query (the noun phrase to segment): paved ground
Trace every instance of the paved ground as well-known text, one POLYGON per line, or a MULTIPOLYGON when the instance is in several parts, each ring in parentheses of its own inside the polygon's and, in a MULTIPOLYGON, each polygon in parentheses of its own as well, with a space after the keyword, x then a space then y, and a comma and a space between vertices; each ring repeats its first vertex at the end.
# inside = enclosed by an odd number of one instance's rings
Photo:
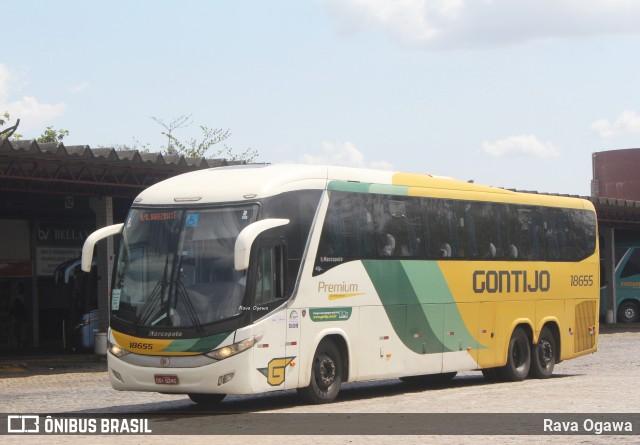
MULTIPOLYGON (((341 413, 346 416, 358 413, 524 413, 640 413, 640 332, 611 332, 600 335, 600 347, 598 353, 558 364, 552 380, 529 380, 519 383, 486 383, 479 373, 463 373, 449 384, 423 389, 412 388, 396 380, 345 385, 338 402, 330 405, 314 406, 300 404, 295 392, 290 391, 260 396, 231 397, 224 402, 225 409, 237 412, 290 413, 341 413)), ((67 357, 33 357, 0 361, 0 393, 5 412, 17 413, 34 412, 64 412, 141 413, 174 412, 179 417, 199 411, 186 397, 151 393, 121 393, 110 388, 105 370, 107 365, 102 357, 82 356, 74 359, 67 357)), ((468 444, 491 443, 538 443, 551 440, 557 443, 612 443, 640 443, 640 437, 555 436, 546 438, 523 436, 399 436, 262 436, 258 438, 251 436, 193 436, 188 439, 190 443, 249 443, 258 440, 262 444, 280 443, 284 440, 323 444, 346 443, 393 443, 401 440, 407 444, 430 443, 453 443, 468 444)), ((92 437, 88 439, 90 443, 171 443, 185 439, 174 436, 92 437)), ((10 443, 37 442, 37 437, 4 436, 0 441, 10 443)), ((81 442, 81 437, 47 436, 46 443, 81 442)))

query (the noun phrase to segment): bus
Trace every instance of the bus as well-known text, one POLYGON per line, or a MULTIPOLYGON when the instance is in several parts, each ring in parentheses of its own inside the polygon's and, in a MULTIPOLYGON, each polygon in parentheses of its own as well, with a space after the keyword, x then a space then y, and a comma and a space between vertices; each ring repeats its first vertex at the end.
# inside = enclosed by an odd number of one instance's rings
POLYGON ((110 291, 110 325, 108 335, 108 373, 113 389, 187 394, 197 404, 217 404, 228 394, 250 394, 295 388, 308 403, 333 402, 344 382, 397 378, 413 384, 453 378, 459 371, 479 370, 488 378, 510 381, 550 377, 556 363, 597 351, 599 262, 596 216, 592 203, 581 199, 516 192, 431 175, 309 165, 249 165, 208 169, 176 176, 149 187, 137 196, 124 223, 99 229, 86 239, 82 258, 84 270, 89 270, 95 242, 109 235, 121 234, 110 291))
MULTIPOLYGON (((640 322, 640 241, 636 240, 626 240, 622 236, 623 240, 615 243, 615 256, 614 282, 616 297, 616 321, 619 323, 636 323, 640 322)), ((606 279, 604 263, 604 259, 601 259, 601 289, 600 312, 601 319, 605 319, 609 306, 606 295, 607 287, 609 284, 606 279)))

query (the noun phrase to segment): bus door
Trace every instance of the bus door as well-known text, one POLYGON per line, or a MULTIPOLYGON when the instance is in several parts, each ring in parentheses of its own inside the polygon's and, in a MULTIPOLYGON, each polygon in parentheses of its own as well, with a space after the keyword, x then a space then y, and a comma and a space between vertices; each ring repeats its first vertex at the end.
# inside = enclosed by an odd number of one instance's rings
POLYGON ((283 241, 279 238, 261 238, 256 249, 255 286, 253 304, 251 308, 253 321, 257 323, 255 332, 262 332, 263 336, 260 342, 256 345, 254 353, 254 366, 263 376, 265 385, 263 390, 276 389, 284 389, 284 383, 294 357, 287 354, 286 347, 286 338, 290 314, 287 314, 285 307, 285 262, 286 249, 283 241))

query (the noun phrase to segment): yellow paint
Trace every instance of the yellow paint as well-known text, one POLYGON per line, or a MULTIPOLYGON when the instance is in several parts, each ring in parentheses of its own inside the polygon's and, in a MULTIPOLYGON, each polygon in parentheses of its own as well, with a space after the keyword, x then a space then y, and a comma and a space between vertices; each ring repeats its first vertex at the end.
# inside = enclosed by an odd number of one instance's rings
POLYGON ((134 353, 144 355, 156 355, 179 356, 198 355, 198 352, 187 352, 171 351, 167 352, 163 350, 171 344, 175 340, 171 339, 152 339, 135 337, 112 330, 113 336, 119 346, 134 353))
POLYGON ((400 173, 395 173, 392 179, 393 185, 408 187, 408 195, 413 196, 456 199, 468 199, 482 201, 546 206, 555 207, 586 209, 594 210, 593 205, 587 201, 579 200, 569 197, 550 196, 542 194, 526 193, 521 193, 494 187, 480 185, 447 178, 440 178, 427 175, 400 173))
POLYGON ((283 383, 285 379, 285 370, 288 365, 292 362, 294 357, 285 357, 283 358, 279 358, 273 359, 269 362, 267 370, 267 379, 268 383, 272 386, 277 386, 283 383))
POLYGON ((364 295, 364 293, 344 293, 340 294, 329 294, 328 296, 328 300, 336 300, 340 299, 349 298, 357 296, 364 295))
MULTIPOLYGON (((597 254, 580 264, 553 262, 521 262, 497 261, 491 262, 453 261, 440 261, 439 265, 455 301, 463 321, 476 340, 486 348, 479 350, 477 359, 480 367, 501 366, 505 364, 509 340, 516 326, 523 325, 530 327, 533 342, 537 342, 539 333, 546 324, 555 324, 560 332, 561 359, 568 359, 594 351, 597 347, 597 338, 590 348, 588 324, 580 329, 580 336, 583 346, 574 350, 576 339, 576 306, 580 301, 589 300, 598 308, 599 287, 597 254), (473 275, 477 271, 526 271, 528 284, 533 284, 532 279, 537 271, 548 271, 551 280, 548 291, 524 292, 521 280, 517 293, 513 280, 507 293, 505 284, 501 292, 478 292, 478 288, 474 289, 473 275), (593 283, 589 286, 575 286, 574 275, 593 275, 593 283)), ((591 324, 595 326, 597 322, 597 314, 593 314, 591 324)))

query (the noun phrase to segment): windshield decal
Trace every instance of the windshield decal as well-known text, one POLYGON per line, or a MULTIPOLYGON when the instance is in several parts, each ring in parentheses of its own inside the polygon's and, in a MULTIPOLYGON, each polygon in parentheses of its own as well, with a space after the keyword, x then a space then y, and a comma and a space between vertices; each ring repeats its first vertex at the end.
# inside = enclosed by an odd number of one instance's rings
POLYGON ((139 215, 139 221, 143 222, 152 221, 161 221, 174 220, 178 219, 178 211, 168 211, 166 212, 141 212, 139 215))
POLYGON ((186 227, 192 227, 194 228, 198 226, 199 220, 199 214, 197 213, 191 213, 193 214, 188 214, 186 218, 186 227))

